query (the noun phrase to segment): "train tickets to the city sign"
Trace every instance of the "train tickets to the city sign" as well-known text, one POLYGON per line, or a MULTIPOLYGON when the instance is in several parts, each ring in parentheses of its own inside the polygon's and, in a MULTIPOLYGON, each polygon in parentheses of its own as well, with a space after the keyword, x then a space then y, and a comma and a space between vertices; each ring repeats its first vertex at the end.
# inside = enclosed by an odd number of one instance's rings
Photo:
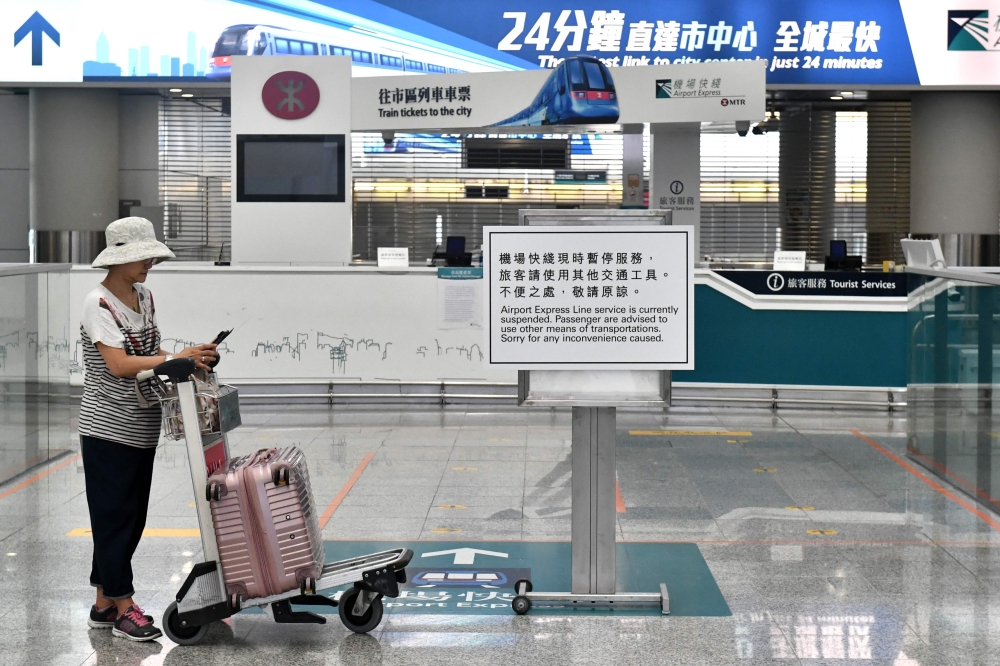
POLYGON ((483 301, 489 364, 526 369, 694 369, 693 226, 520 226, 516 227, 484 227, 483 258, 487 292, 483 301))

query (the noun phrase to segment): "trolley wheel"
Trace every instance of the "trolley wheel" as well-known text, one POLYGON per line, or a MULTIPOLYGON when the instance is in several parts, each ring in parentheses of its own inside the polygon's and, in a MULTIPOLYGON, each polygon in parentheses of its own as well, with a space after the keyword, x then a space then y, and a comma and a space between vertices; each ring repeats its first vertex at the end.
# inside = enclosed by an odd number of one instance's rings
POLYGON ((358 595, 361 591, 357 586, 344 591, 338 604, 339 615, 344 625, 353 632, 360 634, 367 633, 379 625, 383 615, 383 604, 381 595, 374 600, 366 612, 359 616, 353 615, 353 608, 358 595))
POLYGON ((193 645, 199 642, 205 635, 208 629, 208 625, 193 626, 182 626, 178 619, 177 602, 172 602, 167 608, 163 617, 163 628, 168 638, 178 645, 193 645))
POLYGON ((306 577, 300 585, 300 593, 303 595, 307 595, 316 594, 316 580, 311 577, 306 577))
POLYGON ((519 595, 512 600, 512 608, 517 615, 524 615, 531 609, 531 602, 529 598, 525 596, 519 595))
POLYGON ((514 585, 514 589, 516 593, 521 594, 521 583, 525 584, 524 593, 528 593, 532 592, 533 588, 531 581, 527 579, 518 579, 514 585))
POLYGON ((282 485, 288 485, 290 481, 290 470, 287 468, 280 468, 273 471, 272 480, 275 486, 282 485))

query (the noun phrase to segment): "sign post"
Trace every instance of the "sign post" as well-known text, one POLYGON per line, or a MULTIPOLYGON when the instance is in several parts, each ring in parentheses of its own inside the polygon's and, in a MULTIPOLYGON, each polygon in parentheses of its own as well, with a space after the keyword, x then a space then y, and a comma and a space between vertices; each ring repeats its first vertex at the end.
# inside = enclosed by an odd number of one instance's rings
POLYGON ((570 592, 534 592, 529 581, 517 581, 513 609, 522 615, 536 602, 563 604, 606 604, 658 603, 663 613, 669 613, 669 596, 663 583, 659 592, 617 592, 615 571, 616 497, 615 491, 616 408, 622 405, 665 405, 665 370, 693 368, 693 227, 670 226, 671 211, 620 211, 521 211, 522 227, 484 227, 484 314, 489 364, 519 367, 519 398, 522 405, 572 405, 572 583, 570 592))

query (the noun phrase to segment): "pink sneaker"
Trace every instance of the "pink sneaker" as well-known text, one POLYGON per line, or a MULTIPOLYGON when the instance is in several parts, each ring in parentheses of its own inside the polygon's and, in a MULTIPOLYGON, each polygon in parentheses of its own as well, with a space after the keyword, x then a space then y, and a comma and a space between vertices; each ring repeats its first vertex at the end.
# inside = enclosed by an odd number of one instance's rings
POLYGON ((162 636, 162 632, 154 626, 151 620, 142 611, 138 606, 133 604, 114 621, 112 633, 115 636, 138 642, 154 640, 162 636))
POLYGON ((117 615, 117 606, 113 603, 104 609, 98 609, 96 605, 92 606, 88 620, 89 627, 94 629, 105 628, 113 628, 117 615))

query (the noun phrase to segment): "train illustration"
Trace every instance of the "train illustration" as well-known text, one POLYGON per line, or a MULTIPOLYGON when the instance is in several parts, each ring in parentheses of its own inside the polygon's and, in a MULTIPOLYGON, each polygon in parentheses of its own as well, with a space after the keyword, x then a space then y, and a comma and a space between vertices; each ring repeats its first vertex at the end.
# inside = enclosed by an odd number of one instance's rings
POLYGON ((517 126, 586 124, 612 124, 617 122, 619 117, 618 101, 613 80, 607 67, 599 59, 589 56, 566 57, 554 70, 530 105, 515 115, 492 125, 496 127, 517 126))
POLYGON ((231 26, 224 30, 217 41, 208 64, 207 77, 211 79, 228 79, 231 74, 231 57, 239 55, 257 56, 278 55, 322 56, 331 55, 352 57, 353 65, 372 69, 371 74, 388 73, 458 73, 466 71, 441 63, 444 59, 435 53, 420 54, 407 51, 390 49, 388 45, 375 49, 357 44, 334 44, 332 37, 265 25, 240 24, 231 26), (438 62, 429 62, 427 56, 439 58, 438 62))

